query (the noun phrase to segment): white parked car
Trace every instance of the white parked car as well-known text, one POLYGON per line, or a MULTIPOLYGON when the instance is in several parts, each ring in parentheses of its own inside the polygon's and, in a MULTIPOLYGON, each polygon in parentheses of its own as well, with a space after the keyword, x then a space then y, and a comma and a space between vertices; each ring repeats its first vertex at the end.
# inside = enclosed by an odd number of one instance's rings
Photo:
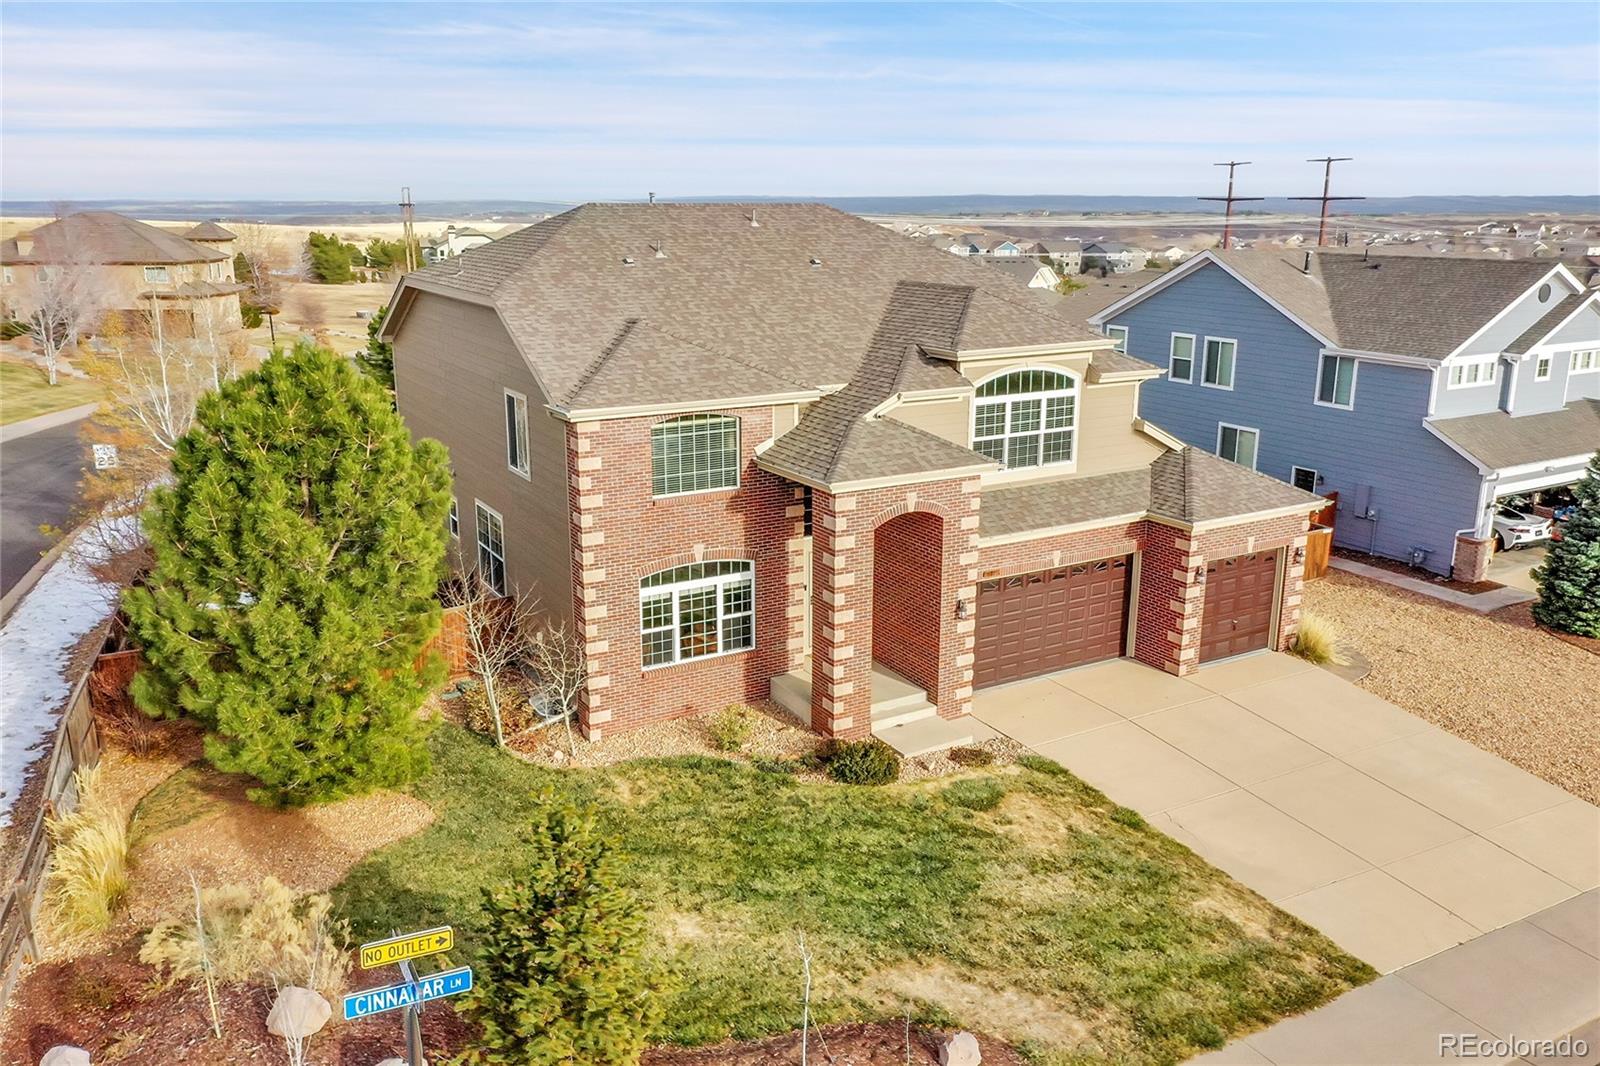
POLYGON ((1552 520, 1530 513, 1526 513, 1509 506, 1499 506, 1492 520, 1496 550, 1501 551, 1549 541, 1551 537, 1552 520))

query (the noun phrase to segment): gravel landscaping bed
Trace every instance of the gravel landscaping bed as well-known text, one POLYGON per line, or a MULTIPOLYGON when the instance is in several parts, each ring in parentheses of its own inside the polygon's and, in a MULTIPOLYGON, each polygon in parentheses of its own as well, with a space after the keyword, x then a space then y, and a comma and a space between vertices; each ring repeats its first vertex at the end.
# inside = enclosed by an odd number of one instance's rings
POLYGON ((1335 625, 1347 643, 1372 663, 1372 672, 1358 683, 1364 688, 1586 800, 1600 803, 1600 714, 1596 713, 1596 692, 1600 692, 1600 656, 1534 626, 1524 604, 1485 616, 1358 576, 1331 571, 1323 578, 1305 585, 1304 608, 1335 625))

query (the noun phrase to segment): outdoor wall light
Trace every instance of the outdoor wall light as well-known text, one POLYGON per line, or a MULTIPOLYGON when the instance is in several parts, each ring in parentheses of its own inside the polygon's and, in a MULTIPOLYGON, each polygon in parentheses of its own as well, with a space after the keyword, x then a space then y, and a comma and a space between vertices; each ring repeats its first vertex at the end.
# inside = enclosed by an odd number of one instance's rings
POLYGON ((1194 578, 1194 583, 1200 585, 1206 584, 1206 572, 1204 566, 1200 565, 1195 567, 1194 578))
POLYGON ((1306 552, 1304 546, 1297 546, 1294 550, 1293 557, 1293 561, 1296 565, 1305 562, 1306 552))
POLYGON ((956 603, 955 612, 955 617, 959 620, 968 618, 968 608, 965 599, 958 599, 956 603))

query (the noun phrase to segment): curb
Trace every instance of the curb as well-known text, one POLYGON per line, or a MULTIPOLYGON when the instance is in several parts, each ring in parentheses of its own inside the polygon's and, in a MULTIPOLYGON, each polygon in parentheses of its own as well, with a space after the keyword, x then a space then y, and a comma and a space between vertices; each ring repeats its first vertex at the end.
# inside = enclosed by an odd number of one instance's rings
POLYGON ((89 403, 0 426, 0 443, 7 442, 86 418, 99 409, 101 403, 89 403))
POLYGON ((82 526, 68 532, 35 563, 0 600, 0 625, 4 624, 26 596, 38 583, 77 537, 82 526))

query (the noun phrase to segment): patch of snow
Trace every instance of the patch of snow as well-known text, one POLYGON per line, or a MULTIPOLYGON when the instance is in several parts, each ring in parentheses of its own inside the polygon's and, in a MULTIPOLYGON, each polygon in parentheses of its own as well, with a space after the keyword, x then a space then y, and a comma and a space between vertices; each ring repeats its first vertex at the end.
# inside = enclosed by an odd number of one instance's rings
POLYGON ((77 543, 63 552, 19 604, 0 630, 0 827, 10 826, 12 809, 24 785, 29 767, 40 757, 54 732, 71 691, 65 672, 77 643, 104 620, 118 599, 119 587, 100 581, 89 568, 99 553, 89 545, 99 538, 79 537, 77 543))

